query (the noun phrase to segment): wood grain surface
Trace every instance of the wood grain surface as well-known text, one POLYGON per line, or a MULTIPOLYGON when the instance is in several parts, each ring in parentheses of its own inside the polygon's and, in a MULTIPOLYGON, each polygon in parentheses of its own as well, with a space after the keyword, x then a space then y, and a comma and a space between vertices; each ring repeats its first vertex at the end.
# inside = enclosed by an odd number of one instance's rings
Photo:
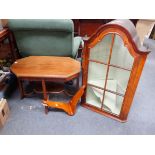
POLYGON ((64 57, 46 56, 28 56, 30 57, 23 58, 16 61, 14 63, 11 67, 11 71, 18 77, 23 77, 46 78, 68 78, 74 75, 79 74, 80 70, 80 62, 77 61, 69 57, 64 57))

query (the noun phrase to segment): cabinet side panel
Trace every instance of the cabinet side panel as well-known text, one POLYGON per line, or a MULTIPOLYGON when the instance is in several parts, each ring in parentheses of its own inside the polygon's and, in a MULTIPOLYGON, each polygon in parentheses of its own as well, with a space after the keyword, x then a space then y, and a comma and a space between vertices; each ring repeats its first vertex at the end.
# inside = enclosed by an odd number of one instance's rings
POLYGON ((127 90, 126 94, 122 108, 120 118, 122 120, 126 120, 129 112, 130 110, 131 105, 136 91, 136 89, 138 85, 139 80, 144 66, 147 56, 147 54, 145 55, 140 56, 139 61, 138 60, 134 60, 137 61, 134 63, 136 63, 133 69, 132 76, 131 74, 131 79, 128 86, 128 90, 127 90))

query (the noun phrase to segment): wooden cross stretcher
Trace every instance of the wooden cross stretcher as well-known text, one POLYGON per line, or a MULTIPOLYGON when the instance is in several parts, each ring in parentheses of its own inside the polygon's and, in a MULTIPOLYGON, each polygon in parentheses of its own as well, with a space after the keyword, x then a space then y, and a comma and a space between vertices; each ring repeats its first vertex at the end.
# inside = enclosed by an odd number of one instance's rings
POLYGON ((80 98, 81 98, 83 94, 85 89, 85 85, 83 85, 77 92, 70 101, 69 103, 60 102, 56 102, 47 100, 43 100, 43 105, 46 106, 53 108, 57 108, 63 110, 69 115, 71 115, 71 116, 75 114, 76 110, 76 107, 80 98))

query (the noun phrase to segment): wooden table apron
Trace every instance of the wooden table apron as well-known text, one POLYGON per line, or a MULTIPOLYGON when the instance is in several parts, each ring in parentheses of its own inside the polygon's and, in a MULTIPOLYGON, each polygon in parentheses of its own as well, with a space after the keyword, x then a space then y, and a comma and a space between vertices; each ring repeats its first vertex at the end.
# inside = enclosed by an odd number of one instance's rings
POLYGON ((46 81, 55 82, 65 82, 75 79, 77 79, 76 86, 76 88, 79 88, 79 73, 75 75, 70 78, 66 79, 54 78, 45 78, 29 77, 17 77, 18 81, 19 88, 21 97, 21 99, 25 97, 26 95, 24 91, 23 85, 23 81, 25 80, 32 81, 41 81, 42 85, 43 94, 44 100, 47 100, 48 96, 47 98, 46 82, 46 81))

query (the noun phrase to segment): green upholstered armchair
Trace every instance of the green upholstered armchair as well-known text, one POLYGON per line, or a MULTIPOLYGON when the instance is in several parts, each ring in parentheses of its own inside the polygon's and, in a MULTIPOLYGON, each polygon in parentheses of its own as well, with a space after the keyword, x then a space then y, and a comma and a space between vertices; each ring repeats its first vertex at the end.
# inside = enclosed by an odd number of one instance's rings
POLYGON ((77 54, 79 47, 83 45, 83 41, 82 41, 81 37, 74 37, 74 27, 73 22, 72 20, 64 19, 12 19, 8 20, 8 25, 9 29, 13 32, 17 45, 19 52, 22 57, 31 56, 67 56, 75 58, 77 54))

